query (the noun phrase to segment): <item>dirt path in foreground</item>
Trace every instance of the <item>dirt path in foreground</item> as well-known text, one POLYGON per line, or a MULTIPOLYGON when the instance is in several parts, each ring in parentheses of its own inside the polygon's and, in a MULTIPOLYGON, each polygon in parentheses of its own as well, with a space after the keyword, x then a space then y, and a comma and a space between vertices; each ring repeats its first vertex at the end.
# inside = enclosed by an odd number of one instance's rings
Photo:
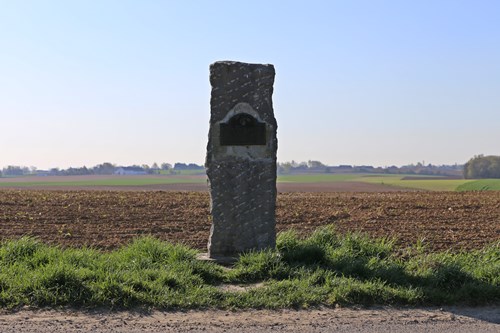
POLYGON ((280 311, 267 311, 263 310, 238 312, 220 311, 154 312, 149 313, 135 312, 116 312, 98 311, 84 312, 68 310, 23 310, 11 313, 0 312, 0 333, 27 332, 53 333, 66 332, 126 332, 198 332, 213 333, 226 332, 251 333, 286 332, 302 332, 306 333, 321 332, 404 332, 412 333, 425 332, 500 332, 500 306, 491 306, 478 308, 450 307, 442 309, 432 308, 413 309, 382 307, 363 309, 344 308, 332 309, 319 309, 303 311, 284 310, 280 311))

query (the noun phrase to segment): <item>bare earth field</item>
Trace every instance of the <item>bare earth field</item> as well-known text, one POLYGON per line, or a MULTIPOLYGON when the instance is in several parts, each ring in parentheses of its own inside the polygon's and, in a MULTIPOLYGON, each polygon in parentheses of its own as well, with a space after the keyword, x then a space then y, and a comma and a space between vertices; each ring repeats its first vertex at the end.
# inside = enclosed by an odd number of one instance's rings
MULTIPOLYGON (((0 239, 18 238, 25 235, 36 236, 44 242, 66 246, 91 246, 106 250, 113 249, 141 235, 153 235, 163 240, 184 243, 201 250, 206 248, 210 225, 208 192, 138 191, 90 191, 0 190, 0 239)), ((445 250, 476 249, 500 239, 500 192, 411 192, 349 193, 292 192, 279 194, 277 204, 277 231, 293 229, 306 236, 319 226, 334 224, 339 231, 361 231, 376 237, 398 237, 400 246, 413 245, 420 239, 431 250, 445 250)))

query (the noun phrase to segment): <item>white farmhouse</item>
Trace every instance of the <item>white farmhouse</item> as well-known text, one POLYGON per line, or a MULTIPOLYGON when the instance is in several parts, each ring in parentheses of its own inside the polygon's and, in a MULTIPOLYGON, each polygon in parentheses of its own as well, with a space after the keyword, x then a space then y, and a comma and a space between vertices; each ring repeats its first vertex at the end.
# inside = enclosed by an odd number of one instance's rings
POLYGON ((139 167, 131 166, 133 167, 119 167, 115 170, 114 174, 117 175, 145 175, 147 174, 145 170, 143 168, 139 167))

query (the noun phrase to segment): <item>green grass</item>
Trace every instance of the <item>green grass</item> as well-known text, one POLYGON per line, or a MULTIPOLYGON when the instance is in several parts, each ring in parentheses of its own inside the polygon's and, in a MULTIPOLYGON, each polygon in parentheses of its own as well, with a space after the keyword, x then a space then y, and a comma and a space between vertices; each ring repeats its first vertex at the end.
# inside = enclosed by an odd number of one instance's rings
POLYGON ((337 304, 364 304, 434 305, 463 303, 472 304, 500 304, 500 242, 482 250, 465 253, 426 253, 417 245, 401 254, 401 249, 394 249, 394 240, 368 238, 359 234, 338 235, 331 226, 318 230, 307 239, 301 239, 292 230, 278 235, 277 249, 243 254, 232 269, 224 269, 216 264, 195 259, 197 252, 184 246, 165 243, 150 237, 138 239, 127 246, 110 253, 103 253, 93 249, 65 249, 47 246, 31 238, 3 242, 0 247, 0 306, 9 308, 21 306, 70 306, 124 308, 140 307, 165 309, 214 308, 305 308, 318 305, 333 306, 337 304), (250 286, 257 283, 257 287, 242 291, 220 288, 225 285, 250 286))
POLYGON ((482 179, 480 180, 470 181, 463 184, 457 187, 456 191, 500 191, 500 179, 482 179))
POLYGON ((471 180, 461 179, 418 179, 404 180, 405 175, 383 175, 379 176, 365 176, 355 180, 360 181, 376 184, 380 184, 406 188, 425 190, 434 191, 455 191, 457 187, 469 182, 471 180))
POLYGON ((351 174, 296 174, 292 175, 279 175, 276 180, 281 183, 308 183, 329 182, 334 182, 351 181, 355 179, 359 178, 359 175, 351 174))

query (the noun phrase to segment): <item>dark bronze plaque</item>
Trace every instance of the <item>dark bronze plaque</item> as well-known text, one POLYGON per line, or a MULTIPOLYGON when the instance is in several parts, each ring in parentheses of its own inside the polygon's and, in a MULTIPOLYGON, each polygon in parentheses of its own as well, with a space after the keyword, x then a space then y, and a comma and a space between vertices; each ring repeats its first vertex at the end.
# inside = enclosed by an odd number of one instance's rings
POLYGON ((265 123, 260 122, 251 115, 245 113, 241 113, 234 116, 226 123, 220 123, 220 144, 223 146, 234 145, 238 146, 259 145, 266 145, 266 128, 265 123))

